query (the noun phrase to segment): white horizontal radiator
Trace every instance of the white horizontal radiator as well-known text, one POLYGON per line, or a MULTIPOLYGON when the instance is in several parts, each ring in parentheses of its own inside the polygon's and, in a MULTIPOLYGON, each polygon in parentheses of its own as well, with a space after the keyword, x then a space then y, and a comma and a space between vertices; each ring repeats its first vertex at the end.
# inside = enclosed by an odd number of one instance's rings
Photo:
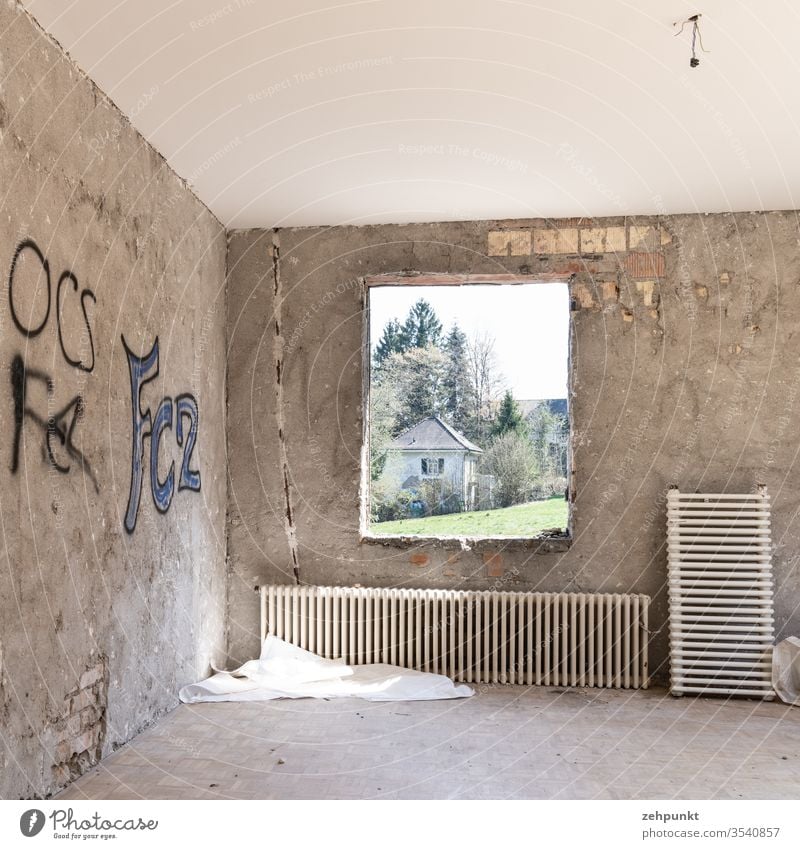
POLYGON ((675 695, 692 694, 758 696, 769 699, 773 697, 771 678, 771 656, 773 640, 773 587, 771 563, 770 507, 766 487, 760 487, 758 492, 749 494, 686 494, 674 489, 667 491, 667 523, 670 626, 671 690, 675 695))
POLYGON ((459 682, 633 688, 648 687, 648 595, 602 594, 359 588, 276 585, 261 588, 261 625, 262 641, 269 633, 326 658, 343 658, 349 664, 384 663, 447 675, 459 682))

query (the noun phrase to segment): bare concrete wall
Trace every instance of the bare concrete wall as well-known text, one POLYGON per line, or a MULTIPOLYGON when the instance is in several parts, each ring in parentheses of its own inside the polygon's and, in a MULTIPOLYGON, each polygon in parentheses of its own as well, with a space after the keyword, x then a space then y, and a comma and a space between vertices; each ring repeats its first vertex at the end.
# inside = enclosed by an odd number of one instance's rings
POLYGON ((229 253, 229 655, 240 661, 257 652, 258 611, 253 586, 266 582, 314 583, 650 593, 654 598, 652 657, 656 674, 663 674, 666 649, 664 494, 670 483, 689 490, 741 490, 766 482, 773 496, 778 636, 800 633, 797 508, 800 486, 795 421, 799 407, 800 353, 795 334, 800 320, 800 231, 796 212, 608 220, 524 221, 284 230, 274 236, 280 253, 274 257, 272 232, 246 231, 231 234, 229 253), (468 551, 427 542, 412 548, 359 542, 359 480, 362 433, 362 298, 359 277, 394 272, 572 274, 573 543, 565 550, 482 543, 468 551))
POLYGON ((225 232, 125 119, 23 11, 5 2, 0 7, 0 193, 0 266, 3 282, 0 309, 0 691, 0 796, 11 797, 49 794, 177 703, 177 688, 205 673, 224 648, 225 452, 224 413, 225 347, 225 232), (133 391, 123 336, 135 356, 159 351, 138 367, 143 388, 133 391), (138 460, 133 450, 135 410, 150 415, 158 440, 143 423, 138 460), (126 517, 133 471, 142 469, 141 496, 126 517), (151 448, 158 444, 157 483, 152 487, 151 448))

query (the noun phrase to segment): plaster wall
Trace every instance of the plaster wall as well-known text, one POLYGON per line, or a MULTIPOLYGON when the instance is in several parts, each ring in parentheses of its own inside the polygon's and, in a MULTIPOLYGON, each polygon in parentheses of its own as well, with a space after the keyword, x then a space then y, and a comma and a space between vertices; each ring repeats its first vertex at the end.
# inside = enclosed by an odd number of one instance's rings
POLYGON ((107 99, 20 7, 4 2, 0 7, 0 281, 0 665, 0 797, 49 795, 177 704, 178 687, 208 672, 209 661, 221 662, 224 647, 225 457, 225 230, 107 99), (136 405, 152 425, 160 408, 160 440, 143 432, 138 460, 133 449, 136 405), (124 339, 134 355, 158 354, 142 367, 142 389, 133 393, 124 339), (129 512, 130 481, 139 468, 143 476, 140 497, 129 512), (156 479, 160 502, 157 510, 150 456, 157 445, 156 479))
POLYGON ((265 582, 448 588, 648 593, 653 597, 651 659, 656 677, 666 674, 665 493, 671 483, 688 490, 736 491, 767 483, 773 499, 777 637, 800 633, 797 508, 800 490, 796 420, 800 405, 800 255, 796 212, 641 218, 539 220, 241 231, 231 234, 228 261, 229 416, 229 655, 237 663, 255 655, 258 645, 258 608, 254 587, 265 582), (398 275, 511 274, 533 279, 568 278, 572 303, 570 415, 572 419, 571 541, 383 544, 359 539, 359 499, 363 413, 364 277, 398 275))

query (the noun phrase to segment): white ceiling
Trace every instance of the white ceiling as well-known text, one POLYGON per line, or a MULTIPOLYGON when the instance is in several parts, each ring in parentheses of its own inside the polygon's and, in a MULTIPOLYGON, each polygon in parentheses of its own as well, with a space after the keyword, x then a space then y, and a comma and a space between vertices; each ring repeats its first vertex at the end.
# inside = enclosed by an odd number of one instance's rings
POLYGON ((797 208, 800 204, 800 59, 800 6, 783 0, 696 0, 603 0, 355 0, 351 2, 228 0, 24 0, 27 7, 188 182, 224 224, 234 227, 797 208), (675 38, 672 21, 700 11, 705 47, 699 68, 689 69, 690 32, 675 38))

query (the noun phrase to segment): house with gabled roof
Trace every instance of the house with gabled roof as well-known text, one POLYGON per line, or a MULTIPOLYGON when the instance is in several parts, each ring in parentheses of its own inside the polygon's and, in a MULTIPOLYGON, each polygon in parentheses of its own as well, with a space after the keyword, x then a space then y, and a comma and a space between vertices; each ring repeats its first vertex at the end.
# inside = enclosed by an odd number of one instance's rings
MULTIPOLYGON (((380 483, 387 496, 392 497, 401 490, 408 490, 419 494, 422 500, 425 492, 437 491, 443 504, 445 499, 458 502, 452 509, 470 510, 475 507, 477 500, 478 461, 483 452, 481 448, 437 416, 430 416, 420 421, 397 436, 390 444, 380 483), (424 487, 425 483, 441 484, 437 487, 424 487)), ((426 510, 432 510, 434 505, 425 504, 426 510)))

